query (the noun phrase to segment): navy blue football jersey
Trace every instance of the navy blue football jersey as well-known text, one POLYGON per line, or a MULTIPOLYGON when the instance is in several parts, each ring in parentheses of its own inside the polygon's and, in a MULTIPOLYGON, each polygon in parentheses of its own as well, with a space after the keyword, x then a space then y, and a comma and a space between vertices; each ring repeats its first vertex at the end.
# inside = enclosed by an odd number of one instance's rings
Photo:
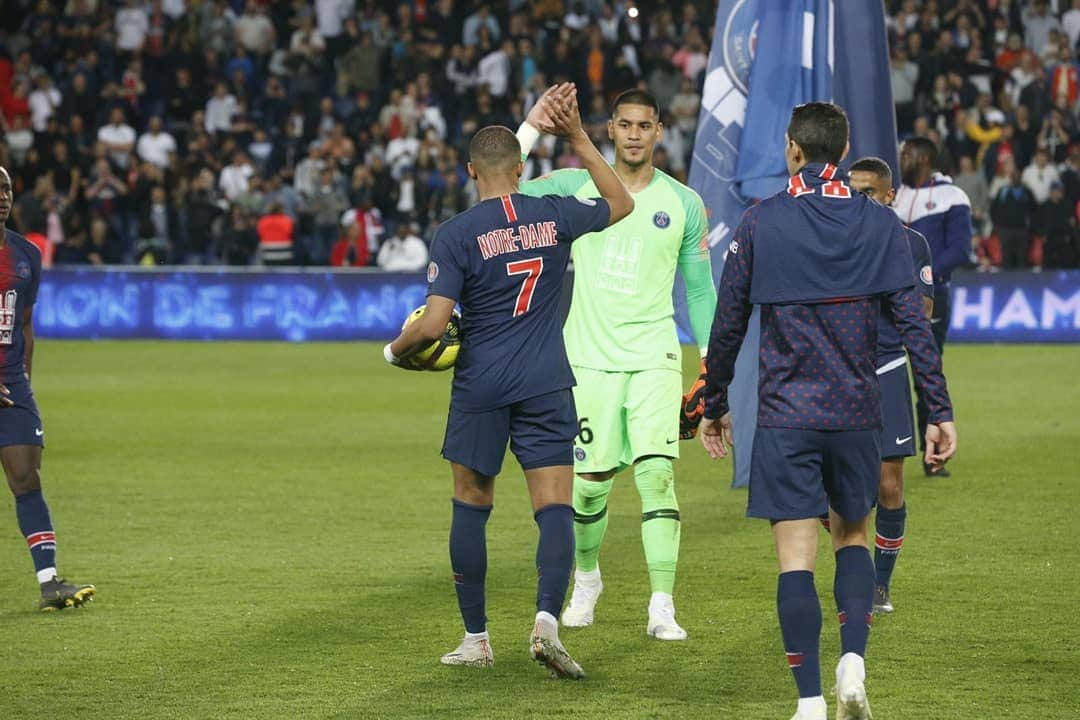
POLYGON ((40 281, 42 258, 38 248, 19 234, 5 228, 5 245, 0 250, 0 381, 5 384, 25 380, 25 362, 24 311, 35 304, 40 281))
MULTIPOLYGON (((909 242, 914 263, 913 269, 916 285, 923 297, 934 299, 934 283, 931 254, 927 240, 921 233, 909 227, 905 227, 905 233, 909 242)), ((878 324, 877 356, 879 365, 903 354, 904 348, 902 340, 894 322, 889 308, 882 303, 878 324)))
POLYGON ((930 422, 952 420, 952 410, 938 352, 912 274, 913 259, 905 231, 891 211, 860 193, 853 193, 831 164, 811 163, 790 178, 788 189, 748 209, 735 233, 723 270, 707 359, 705 417, 717 418, 728 411, 727 389, 754 304, 762 305, 757 426, 815 430, 860 430, 881 427, 880 387, 876 375, 877 320, 883 304, 888 310, 911 356, 914 373, 930 408, 930 422))
POLYGON ((452 405, 465 412, 482 412, 575 385, 565 351, 559 302, 570 253, 570 240, 607 227, 611 212, 606 200, 550 196, 536 198, 515 194, 486 200, 442 224, 433 238, 428 276, 428 293, 456 300, 461 308, 462 343, 454 371, 452 405))

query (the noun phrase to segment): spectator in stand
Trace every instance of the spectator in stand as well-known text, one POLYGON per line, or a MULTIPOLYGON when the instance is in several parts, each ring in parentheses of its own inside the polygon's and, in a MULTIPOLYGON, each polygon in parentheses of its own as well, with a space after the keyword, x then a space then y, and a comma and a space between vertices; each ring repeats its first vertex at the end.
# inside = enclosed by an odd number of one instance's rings
POLYGON ((231 163, 222 169, 219 179, 219 187, 227 200, 234 201, 247 191, 249 186, 249 181, 254 174, 254 169, 243 151, 238 151, 233 154, 231 163))
POLYGON ((959 166, 959 171, 953 183, 968 196, 971 206, 972 220, 976 235, 985 235, 988 230, 986 224, 989 218, 989 206, 990 202, 989 187, 984 175, 975 169, 973 158, 966 155, 960 157, 959 166))
POLYGON ((404 223, 399 223, 395 235, 384 241, 378 253, 377 261, 380 269, 390 272, 419 272, 427 266, 428 260, 428 250, 426 245, 415 233, 415 226, 404 223))
POLYGON ((229 93, 228 85, 224 82, 219 82, 215 85, 214 94, 207 102, 205 108, 205 131, 212 134, 229 132, 232 127, 233 117, 237 109, 237 99, 234 95, 229 93))
POLYGON ((491 39, 497 42, 501 37, 501 29, 497 19, 491 12, 487 2, 478 3, 477 11, 465 18, 461 39, 463 44, 467 46, 474 46, 479 43, 481 27, 486 29, 491 39))
POLYGON ((1043 238, 1043 266, 1047 269, 1071 269, 1080 266, 1080 245, 1078 238, 1075 204, 1067 202, 1064 186, 1059 182, 1051 184, 1049 200, 1036 210, 1034 231, 1043 238))
POLYGON ((1025 31, 1024 42, 1026 47, 1038 53, 1048 44, 1050 31, 1054 29, 1061 30, 1061 26, 1057 18, 1048 12, 1047 0, 1032 0, 1029 9, 1024 15, 1023 19, 1025 31))
POLYGON ((1068 47, 1075 48, 1080 40, 1080 0, 1071 0, 1071 8, 1062 15, 1062 28, 1067 37, 1068 47))
MULTIPOLYGON (((274 202, 268 208, 266 214, 259 219, 257 225, 258 244, 260 259, 264 265, 288 265, 293 263, 294 233, 295 224, 292 218, 285 214, 281 203, 274 202)), ((226 255, 234 259, 239 259, 242 255, 242 247, 238 247, 238 242, 244 239, 242 233, 246 228, 242 211, 235 207, 230 219, 231 242, 227 242, 226 255)), ((240 264, 231 262, 228 264, 240 264)))
POLYGON ((335 170, 329 166, 320 171, 319 178, 313 193, 308 199, 308 207, 313 217, 314 231, 305 249, 307 264, 322 265, 327 263, 332 245, 337 241, 339 229, 339 219, 349 206, 348 199, 335 170))
POLYGON ((370 100, 370 95, 379 89, 383 55, 374 43, 371 34, 367 32, 361 33, 357 42, 351 39, 359 32, 356 21, 351 19, 346 24, 346 33, 349 40, 349 47, 338 60, 338 94, 345 96, 356 92, 370 100))
POLYGON ((220 233, 217 226, 218 221, 223 212, 214 188, 214 175, 208 170, 204 169, 192 180, 184 202, 187 210, 187 231, 184 252, 184 263, 197 264, 212 263, 212 252, 216 245, 216 239, 220 233))
POLYGON ((135 130, 125 122, 125 113, 122 107, 114 107, 110 113, 110 123, 100 128, 97 134, 98 141, 103 144, 108 153, 110 162, 121 169, 125 169, 130 165, 132 152, 136 139, 135 130))
POLYGON ((265 61, 276 45, 275 28, 266 15, 260 4, 254 0, 247 0, 243 14, 236 21, 234 27, 236 45, 240 46, 257 58, 260 63, 265 61))
POLYGON ((142 50, 149 30, 149 24, 146 11, 137 0, 126 0, 125 7, 116 12, 115 21, 116 45, 118 56, 125 60, 134 54, 142 50))
POLYGON ((672 57, 672 63, 682 71, 684 77, 691 79, 696 83, 701 72, 707 67, 708 61, 706 46, 699 29, 695 26, 691 26, 687 34, 683 45, 672 57))
POLYGON ((33 77, 34 89, 28 96, 27 102, 31 118, 31 126, 35 133, 41 133, 45 131, 47 123, 54 115, 62 103, 62 94, 53 84, 51 77, 43 72, 33 77))
POLYGON ((994 197, 991 206, 991 216, 996 234, 1001 245, 1002 257, 1002 267, 1009 270, 1027 267, 1027 255, 1029 247, 1031 220, 1036 206, 1030 190, 1023 185, 1020 172, 1013 168, 1009 177, 1009 183, 1000 189, 994 197))
POLYGON ((141 160, 149 162, 162 169, 169 167, 178 147, 172 135, 165 131, 160 117, 155 116, 150 118, 147 130, 138 140, 136 147, 136 153, 141 160))
POLYGON ((336 267, 364 267, 369 264, 370 256, 364 222, 362 216, 358 220, 356 211, 351 212, 351 222, 345 223, 343 236, 335 243, 330 256, 330 265, 336 267))
POLYGON ((1060 184, 1060 178, 1057 168, 1050 164, 1050 157, 1046 148, 1040 147, 1035 153, 1034 161, 1024 169, 1021 178, 1024 185, 1029 189, 1036 204, 1041 205, 1049 199, 1051 185, 1060 184))
POLYGON ((154 251, 163 253, 162 262, 173 258, 180 245, 179 220, 175 209, 169 201, 166 190, 162 185, 154 185, 151 191, 149 203, 141 207, 140 226, 145 224, 153 228, 154 251))
POLYGON ((346 19, 353 3, 340 0, 315 0, 314 7, 317 20, 317 29, 324 47, 328 48, 330 58, 340 57, 343 53, 348 39, 343 33, 343 23, 346 19))

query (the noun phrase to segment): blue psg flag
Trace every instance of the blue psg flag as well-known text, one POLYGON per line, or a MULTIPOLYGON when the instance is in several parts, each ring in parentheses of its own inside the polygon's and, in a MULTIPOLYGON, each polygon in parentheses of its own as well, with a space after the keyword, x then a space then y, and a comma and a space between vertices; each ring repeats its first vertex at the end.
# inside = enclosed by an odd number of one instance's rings
MULTIPOLYGON (((708 211, 714 272, 718 281, 730 237, 747 206, 784 189, 787 179, 784 155, 784 134, 793 106, 810 101, 833 101, 846 110, 851 126, 851 148, 844 169, 855 159, 871 154, 885 160, 898 178, 897 136, 889 70, 888 46, 883 3, 866 0, 719 0, 689 179, 689 183, 701 195, 708 211)), ((734 487, 747 485, 757 409, 759 317, 755 309, 736 367, 729 395, 735 434, 734 487)))

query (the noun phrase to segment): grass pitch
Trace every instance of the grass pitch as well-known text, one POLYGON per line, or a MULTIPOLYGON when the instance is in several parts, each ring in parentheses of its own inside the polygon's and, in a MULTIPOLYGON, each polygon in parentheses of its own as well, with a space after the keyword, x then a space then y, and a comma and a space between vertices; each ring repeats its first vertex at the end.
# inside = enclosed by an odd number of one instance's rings
MULTIPOLYGON (((406 373, 384 366, 377 345, 82 343, 42 340, 35 357, 35 384, 48 440, 43 476, 57 529, 61 574, 98 585, 98 600, 86 609, 39 615, 32 568, 6 493, 0 513, 0 718, 75 717, 124 718, 783 718, 794 711, 794 687, 785 663, 774 609, 775 567, 767 525, 744 519, 745 492, 728 490, 730 465, 709 462, 698 444, 685 442, 676 468, 684 528, 676 606, 691 641, 666 645, 645 636, 647 579, 639 541, 639 507, 631 476, 620 476, 611 500, 611 521, 602 559, 605 587, 594 628, 563 631, 563 639, 590 676, 583 684, 551 681, 526 656, 535 592, 535 531, 520 470, 508 462, 489 527, 489 615, 497 666, 490 672, 441 667, 437 657, 455 646, 462 634, 447 563, 450 475, 439 455, 450 375, 406 373)), ((962 440, 951 481, 929 481, 909 465, 909 525, 892 592, 897 613, 878 619, 871 635, 868 688, 877 720, 1080 717, 1080 635, 1075 618, 1080 571, 1073 555, 1077 527, 1080 347, 951 347, 945 356, 962 440)), ((823 678, 828 689, 839 644, 831 595, 832 561, 823 537, 818 579, 824 611, 823 678)))

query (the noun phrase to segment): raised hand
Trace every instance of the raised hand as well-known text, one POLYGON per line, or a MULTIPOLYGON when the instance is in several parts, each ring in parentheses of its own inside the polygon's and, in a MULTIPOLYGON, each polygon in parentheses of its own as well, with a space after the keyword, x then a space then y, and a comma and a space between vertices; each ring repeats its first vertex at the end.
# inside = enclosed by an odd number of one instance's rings
POLYGON ((557 86, 543 96, 537 105, 542 105, 548 121, 546 125, 538 127, 543 131, 561 137, 569 137, 582 131, 582 125, 577 100, 576 87, 575 83, 565 83, 557 86))
POLYGON ((540 97, 530 110, 525 120, 529 124, 539 130, 551 127, 551 122, 544 99, 556 92, 566 84, 564 83, 549 87, 540 97))

